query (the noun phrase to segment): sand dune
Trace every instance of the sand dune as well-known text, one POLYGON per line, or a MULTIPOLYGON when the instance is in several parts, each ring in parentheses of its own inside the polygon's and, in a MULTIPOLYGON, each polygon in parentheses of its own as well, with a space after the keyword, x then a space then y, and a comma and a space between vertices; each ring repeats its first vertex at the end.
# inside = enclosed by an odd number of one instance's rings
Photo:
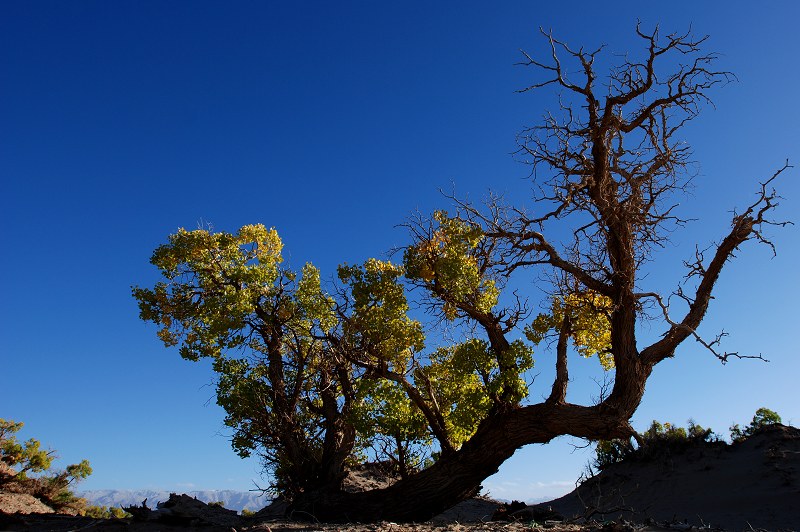
POLYGON ((137 521, 93 520, 81 517, 29 513, 43 511, 40 507, 20 508, 24 501, 18 497, 0 497, 0 529, 65 531, 92 527, 96 531, 115 530, 130 532, 164 530, 188 530, 200 527, 204 530, 298 531, 303 530, 362 532, 410 530, 420 532, 462 532, 483 530, 528 531, 543 529, 555 531, 690 530, 800 530, 800 429, 772 424, 745 441, 735 444, 695 442, 682 449, 667 451, 647 459, 631 459, 609 466, 598 475, 587 480, 571 493, 556 500, 523 509, 512 514, 517 522, 489 522, 500 502, 483 499, 465 501, 428 523, 416 524, 391 523, 332 525, 288 522, 276 514, 266 522, 243 519, 230 510, 212 507, 185 495, 137 521), (557 513, 565 521, 555 522, 557 513))
POLYGON ((607 519, 621 517, 641 522, 649 518, 658 521, 684 522, 698 526, 709 525, 727 530, 778 529, 800 530, 800 429, 772 424, 739 444, 695 444, 679 454, 667 454, 648 462, 634 461, 614 464, 566 496, 538 506, 549 506, 566 517, 590 516, 607 519))

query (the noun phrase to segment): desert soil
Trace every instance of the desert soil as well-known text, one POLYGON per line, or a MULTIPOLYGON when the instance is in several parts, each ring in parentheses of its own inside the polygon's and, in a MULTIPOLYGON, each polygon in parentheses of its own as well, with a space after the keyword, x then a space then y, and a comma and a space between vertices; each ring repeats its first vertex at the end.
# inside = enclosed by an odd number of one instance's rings
POLYGON ((269 511, 260 511, 258 519, 243 519, 232 511, 206 505, 188 496, 176 496, 157 511, 140 516, 142 520, 102 520, 53 514, 52 510, 28 495, 0 493, 0 531, 40 531, 63 532, 74 530, 133 532, 174 532, 186 530, 272 532, 391 532, 552 531, 556 532, 693 530, 770 531, 800 531, 800 430, 776 424, 741 443, 733 445, 701 445, 646 461, 627 460, 609 467, 566 496, 522 511, 517 522, 489 521, 500 503, 485 499, 469 499, 426 523, 416 524, 377 523, 373 524, 308 524, 270 518, 269 511), (530 516, 545 505, 568 519, 563 522, 534 522, 530 516))

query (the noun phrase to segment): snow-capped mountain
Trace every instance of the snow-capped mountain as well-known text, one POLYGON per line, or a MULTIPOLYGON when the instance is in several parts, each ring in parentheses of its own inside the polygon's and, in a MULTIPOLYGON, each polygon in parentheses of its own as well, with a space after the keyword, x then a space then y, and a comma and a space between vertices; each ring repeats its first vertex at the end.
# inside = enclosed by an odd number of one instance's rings
MULTIPOLYGON (((86 498, 90 504, 111 507, 120 507, 134 505, 141 505, 146 498, 148 507, 154 509, 158 502, 166 501, 169 497, 171 491, 147 490, 90 490, 79 492, 78 496, 86 498)), ((186 494, 207 503, 222 501, 225 508, 237 511, 244 509, 256 511, 271 503, 271 499, 259 492, 224 490, 187 491, 186 494)))

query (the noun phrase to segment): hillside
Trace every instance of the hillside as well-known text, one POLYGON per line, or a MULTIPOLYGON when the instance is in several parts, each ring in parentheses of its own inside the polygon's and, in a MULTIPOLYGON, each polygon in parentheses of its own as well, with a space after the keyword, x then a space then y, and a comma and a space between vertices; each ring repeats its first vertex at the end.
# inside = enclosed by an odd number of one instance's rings
POLYGON ((550 507, 567 518, 585 516, 600 519, 622 518, 642 522, 649 518, 657 521, 684 522, 694 525, 720 527, 726 530, 764 529, 769 530, 797 530, 800 526, 800 429, 776 424, 762 429, 745 441, 731 445, 699 442, 679 453, 666 453, 653 460, 627 460, 607 467, 599 474, 582 483, 577 489, 561 498, 533 507, 543 508, 550 507))
MULTIPOLYGON (((314 530, 359 532, 379 530, 414 530, 421 532, 440 530, 495 530, 514 531, 531 530, 531 521, 545 522, 552 531, 630 530, 687 530, 692 526, 707 530, 800 530, 800 430, 777 424, 763 428, 744 441, 730 445, 720 442, 697 441, 679 448, 666 447, 662 453, 632 457, 608 466, 599 474, 585 481, 573 492, 556 500, 519 510, 508 504, 504 516, 517 522, 488 523, 500 503, 496 501, 477 499, 466 501, 427 524, 401 525, 386 523, 374 525, 314 525, 314 530), (617 520, 616 528, 602 528, 600 523, 617 520), (640 525, 622 524, 621 519, 640 525), (558 524, 559 517, 566 518, 567 522, 558 524)), ((8 508, 0 514, 0 528, 7 530, 50 530, 58 532, 91 526, 100 531, 152 532, 156 530, 185 530, 202 525, 208 530, 229 530, 232 524, 243 530, 262 530, 268 520, 270 529, 290 531, 307 529, 305 524, 286 521, 282 513, 261 512, 256 518, 244 519, 235 512, 205 505, 187 496, 175 496, 157 510, 141 510, 133 521, 112 521, 53 514, 24 514, 42 511, 34 508, 8 508)), ((116 506, 138 505, 146 498, 151 509, 164 493, 155 491, 97 491, 81 493, 97 504, 116 506)), ((206 491, 191 493, 196 497, 211 501, 223 501, 228 508, 245 507, 258 508, 264 503, 249 492, 206 491)))

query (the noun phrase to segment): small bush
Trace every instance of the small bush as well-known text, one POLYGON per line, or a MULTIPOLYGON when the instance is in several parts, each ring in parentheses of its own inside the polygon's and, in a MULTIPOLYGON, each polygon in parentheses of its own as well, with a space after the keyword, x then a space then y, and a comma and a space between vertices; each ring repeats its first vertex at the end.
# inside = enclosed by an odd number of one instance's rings
POLYGON ((116 507, 111 507, 91 505, 86 507, 83 515, 97 519, 121 519, 130 518, 132 514, 126 513, 123 509, 116 507))
POLYGON ((51 471, 51 465, 56 456, 54 451, 42 449, 39 440, 31 439, 24 442, 18 441, 16 435, 23 427, 23 423, 0 419, 0 460, 6 467, 0 473, 0 486, 12 491, 30 494, 57 511, 82 514, 86 509, 86 500, 75 496, 70 489, 71 485, 91 475, 92 469, 88 461, 84 460, 77 464, 68 465, 64 471, 51 471))
POLYGON ((617 439, 597 442, 596 455, 593 465, 597 470, 602 470, 612 464, 621 462, 629 458, 642 459, 650 459, 665 454, 682 451, 689 446, 701 442, 707 443, 718 439, 711 429, 706 429, 690 420, 686 428, 669 423, 661 423, 654 420, 646 431, 636 436, 637 444, 629 440, 617 439))
POLYGON ((763 407, 757 410, 749 425, 743 429, 737 424, 732 425, 729 429, 731 434, 731 439, 734 443, 743 441, 765 426, 781 423, 782 419, 777 413, 767 408, 763 407))
MULTIPOLYGON (((619 439, 597 442, 596 456, 591 466, 598 470, 602 470, 612 464, 618 463, 628 459, 651 459, 666 454, 683 451, 689 446, 699 443, 709 443, 721 441, 719 437, 711 430, 696 424, 693 420, 689 420, 688 427, 684 428, 670 423, 661 423, 654 420, 646 431, 636 435, 636 444, 632 441, 619 439)), ((750 424, 742 430, 737 423, 730 427, 732 442, 739 442, 749 437, 763 427, 781 422, 781 418, 775 411, 762 407, 757 410, 750 424)))
POLYGON ((596 456, 592 465, 597 469, 601 470, 612 464, 621 462, 636 451, 630 440, 615 439, 613 440, 602 440, 597 442, 596 452, 596 456))

